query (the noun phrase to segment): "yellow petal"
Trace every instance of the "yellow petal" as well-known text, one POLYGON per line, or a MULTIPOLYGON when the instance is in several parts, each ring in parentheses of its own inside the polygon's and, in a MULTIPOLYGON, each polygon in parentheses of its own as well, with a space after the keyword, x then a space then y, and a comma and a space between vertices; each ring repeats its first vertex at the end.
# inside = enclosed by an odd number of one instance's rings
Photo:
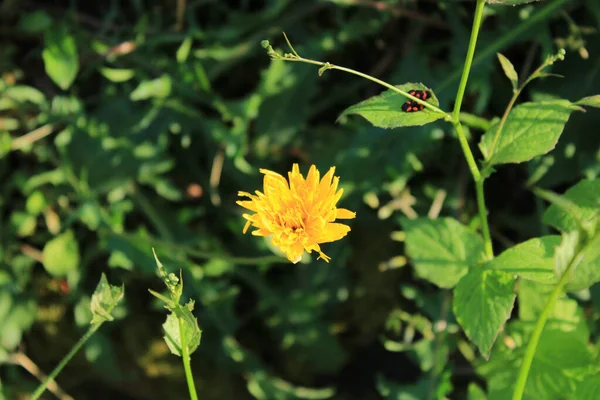
POLYGON ((356 217, 356 213, 346 209, 341 208, 337 208, 336 211, 336 219, 353 219, 356 217))

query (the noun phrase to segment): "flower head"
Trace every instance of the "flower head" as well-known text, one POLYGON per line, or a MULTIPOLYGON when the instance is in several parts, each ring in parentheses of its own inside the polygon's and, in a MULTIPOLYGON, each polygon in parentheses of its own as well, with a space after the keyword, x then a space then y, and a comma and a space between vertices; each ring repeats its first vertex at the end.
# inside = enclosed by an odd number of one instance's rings
POLYGON ((251 234, 258 236, 271 236, 272 244, 279 247, 289 260, 294 263, 299 262, 305 250, 310 254, 314 249, 327 263, 330 258, 321 251, 319 244, 339 240, 351 230, 349 226, 333 222, 337 219, 355 219, 355 213, 346 209, 335 207, 343 193, 343 189, 337 190, 339 178, 333 176, 336 167, 331 167, 321 180, 320 174, 315 165, 311 166, 306 179, 300 173, 298 164, 294 164, 292 170, 288 175, 289 182, 282 175, 266 169, 259 170, 264 174, 264 193, 255 190, 256 195, 241 191, 237 195, 251 199, 237 201, 237 204, 255 213, 242 215, 247 221, 243 231, 244 234, 252 224, 256 229, 251 234))

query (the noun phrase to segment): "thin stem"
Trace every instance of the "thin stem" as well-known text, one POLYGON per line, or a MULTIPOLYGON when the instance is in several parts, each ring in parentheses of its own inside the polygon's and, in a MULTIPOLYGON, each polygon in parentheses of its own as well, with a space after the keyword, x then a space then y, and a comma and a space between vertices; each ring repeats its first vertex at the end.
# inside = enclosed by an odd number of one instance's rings
POLYGON ((53 132, 54 128, 53 124, 47 124, 13 140, 11 144, 11 150, 17 150, 29 144, 32 144, 37 141, 47 136, 53 132))
POLYGON ((48 376, 40 385, 32 395, 30 400, 37 400, 41 396, 48 386, 56 377, 73 357, 91 336, 99 329, 103 322, 99 322, 90 326, 90 327, 83 337, 77 342, 67 354, 59 363, 55 368, 48 376))
POLYGON ((488 259, 493 258, 493 250, 490 232, 487 219, 487 212, 484 195, 484 179, 481 174, 467 140, 460 121, 460 111, 473 59, 485 4, 485 0, 477 0, 473 25, 467 53, 459 86, 456 96, 454 109, 452 115, 452 122, 471 173, 475 184, 477 201, 479 216, 481 221, 485 253, 488 259))
POLYGON ((191 369, 189 349, 187 345, 186 337, 184 333, 184 323, 183 319, 178 317, 179 327, 180 332, 181 352, 188 388, 190 395, 190 400, 198 400, 198 398, 192 373, 191 369))
POLYGON ((482 176, 472 153, 460 122, 453 122, 454 127, 466 160, 475 183, 476 195, 479 215, 481 223, 484 245, 485 254, 488 259, 492 259, 494 257, 490 231, 487 218, 487 209, 485 204, 484 189, 484 179, 482 176))
POLYGON ((459 86, 456 96, 454 109, 452 117, 454 121, 459 121, 459 115, 468 79, 469 74, 472 64, 474 54, 483 14, 485 4, 485 0, 477 0, 477 2, 471 34, 467 53, 459 86))
POLYGON ((328 63, 296 56, 278 58, 284 61, 302 62, 320 66, 326 69, 338 70, 359 76, 366 79, 383 86, 408 98, 435 112, 443 114, 446 120, 450 120, 451 116, 439 108, 434 105, 416 97, 386 82, 369 75, 349 68, 343 67, 328 63))
POLYGON ((553 290, 536 323, 534 330, 528 343, 520 369, 512 400, 521 400, 523 396, 528 376, 539 341, 547 320, 557 300, 562 293, 570 275, 570 271, 577 265, 580 260, 577 254, 566 268, 559 281, 553 290))

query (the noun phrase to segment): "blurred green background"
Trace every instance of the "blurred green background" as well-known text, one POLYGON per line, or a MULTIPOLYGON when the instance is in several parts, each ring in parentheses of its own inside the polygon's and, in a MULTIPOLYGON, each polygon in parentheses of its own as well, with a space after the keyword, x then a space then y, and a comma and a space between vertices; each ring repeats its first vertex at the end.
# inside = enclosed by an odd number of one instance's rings
MULTIPOLYGON (((380 0, 149 0, 69 1, 3 0, 0 7, 0 398, 24 399, 39 383, 28 370, 35 367, 49 373, 88 327, 90 295, 104 271, 112 284, 125 283, 125 298, 112 323, 106 323, 58 377, 59 386, 75 399, 185 399, 188 395, 180 359, 169 354, 160 329, 166 313, 147 291, 163 289, 150 248, 154 247, 169 271, 183 270, 186 296, 196 300, 196 315, 203 330, 202 344, 191 360, 201 399, 439 399, 466 399, 468 384, 486 385, 474 368, 480 358, 458 328, 451 311, 451 293, 414 277, 409 263, 404 266, 399 217, 447 215, 473 226, 476 208, 470 174, 449 124, 388 130, 374 128, 358 117, 337 118, 345 108, 383 90, 369 81, 333 70, 319 77, 315 66, 271 61, 259 42, 268 38, 277 50, 288 52, 281 32, 285 30, 300 55, 352 68, 394 83, 422 82, 434 90, 443 109, 451 109, 468 42, 474 1, 380 0), (242 209, 235 204, 238 189, 251 192, 262 187, 261 167, 285 174, 296 161, 304 174, 313 163, 323 171, 334 165, 345 192, 339 206, 358 212, 348 237, 322 247, 332 259, 330 264, 308 257, 299 266, 275 261, 268 240, 242 234, 242 209)), ((574 100, 600 92, 600 3, 596 0, 546 0, 518 7, 488 6, 463 109, 488 119, 501 115, 512 93, 495 55, 498 50, 510 58, 522 78, 538 66, 546 56, 565 46, 568 57, 551 70, 566 77, 534 81, 522 99, 553 96, 574 100)), ((560 192, 583 177, 597 177, 600 172, 600 112, 573 115, 555 151, 528 164, 502 167, 485 184, 496 251, 544 232, 539 216, 544 207, 523 185, 531 173, 546 168, 541 185, 560 192)), ((482 131, 471 129, 473 150, 482 131)), ((593 305, 600 303, 598 290, 592 288, 593 305)))

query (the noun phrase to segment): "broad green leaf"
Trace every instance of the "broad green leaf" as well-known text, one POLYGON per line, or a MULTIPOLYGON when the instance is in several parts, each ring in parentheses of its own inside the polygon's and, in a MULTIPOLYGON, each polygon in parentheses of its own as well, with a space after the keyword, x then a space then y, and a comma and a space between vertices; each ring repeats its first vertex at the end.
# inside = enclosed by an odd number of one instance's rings
POLYGON ((531 280, 542 283, 553 283, 557 281, 554 271, 555 262, 554 257, 554 251, 561 241, 561 236, 543 236, 545 237, 531 239, 525 242, 515 245, 502 253, 487 264, 485 268, 504 271, 508 273, 515 274, 521 278, 531 280))
POLYGON ((577 258, 578 263, 572 272, 571 277, 567 283, 565 289, 571 292, 576 292, 587 288, 595 283, 600 281, 600 234, 598 232, 584 248, 580 256, 582 258, 577 258))
POLYGON ((578 220, 584 223, 600 216, 600 179, 583 180, 578 183, 565 192, 563 196, 574 204, 568 211, 554 204, 547 209, 543 216, 543 222, 554 227, 559 230, 564 232, 568 232, 579 228, 578 220))
POLYGON ((165 334, 164 339, 172 354, 182 357, 180 321, 181 319, 181 325, 187 346, 191 355, 196 350, 200 343, 201 337, 201 332, 196 319, 191 312, 193 309, 193 301, 190 301, 187 306, 179 307, 169 314, 163 326, 165 334))
POLYGON ((510 80, 514 90, 518 89, 518 75, 513 65, 510 60, 500 53, 496 53, 499 61, 506 76, 510 80))
MULTIPOLYGON (((545 329, 558 330, 565 332, 571 332, 573 337, 583 342, 587 342, 589 338, 589 332, 583 311, 578 302, 564 295, 557 300, 555 305, 551 311, 545 329)), ((545 306, 554 287, 553 285, 541 285, 532 281, 520 281, 518 287, 518 303, 519 319, 529 325, 532 329, 545 306)))
MULTIPOLYGON (((426 108, 421 111, 407 113, 402 110, 402 105, 410 99, 390 89, 381 94, 370 98, 347 108, 340 116, 352 114, 356 114, 360 115, 369 121, 372 125, 382 128, 393 128, 403 126, 419 126, 427 124, 444 117, 444 114, 435 112, 426 108)), ((396 85, 396 87, 408 93, 411 89, 426 90, 432 93, 432 97, 427 102, 439 107, 439 102, 433 91, 421 83, 407 83, 402 85, 396 85)))
POLYGON ((483 242, 479 235, 462 225, 457 220, 450 218, 431 219, 425 218, 419 218, 414 220, 404 219, 400 220, 406 232, 406 251, 414 266, 417 275, 443 288, 453 288, 467 272, 468 268, 476 264, 482 257, 484 249, 483 242))
POLYGON ((537 399, 549 399, 568 398, 568 394, 573 393, 581 380, 589 372, 593 358, 585 342, 577 340, 569 333, 551 330, 545 330, 538 344, 529 375, 525 391, 528 398, 537 399))
POLYGON ((524 103, 514 108, 509 114, 500 135, 496 135, 500 122, 493 125, 484 135, 480 143, 480 148, 489 166, 507 163, 519 163, 528 161, 537 156, 545 154, 552 150, 555 146, 571 113, 581 108, 565 100, 558 100, 540 103, 524 103))
POLYGON ((600 95, 595 95, 591 96, 585 97, 574 103, 581 106, 588 106, 593 107, 600 108, 600 95))
POLYGON ((78 245, 73 232, 69 230, 57 236, 45 244, 43 251, 43 265, 47 272, 56 277, 65 277, 69 272, 78 268, 80 259, 78 245))
POLYGON ((579 257, 576 261, 575 258, 580 248, 580 241, 582 237, 579 231, 575 230, 568 233, 563 233, 561 243, 555 248, 554 265, 554 270, 556 277, 560 279, 571 263, 575 262, 579 263, 581 261, 579 257))
POLYGON ((26 208, 27 212, 31 215, 37 216, 43 212, 47 205, 46 199, 41 191, 34 191, 27 199, 26 204, 26 208))
POLYGON ((92 324, 101 323, 107 321, 111 321, 114 319, 111 313, 114 308, 124 297, 124 286, 114 286, 109 284, 105 274, 102 273, 101 278, 93 294, 92 295, 90 307, 93 317, 90 323, 92 324))
POLYGON ((116 83, 120 82, 124 82, 129 80, 135 76, 135 69, 119 69, 103 67, 104 68, 100 68, 100 71, 103 76, 109 80, 116 83))
POLYGON ((578 383, 574 395, 569 400, 595 400, 600 399, 600 373, 596 373, 586 377, 582 382, 578 383))
POLYGON ((44 38, 45 40, 45 47, 42 53, 46 73, 58 86, 64 90, 68 89, 75 79, 79 68, 79 62, 76 45, 73 36, 69 35, 66 27, 63 23, 55 28, 46 31, 44 38))
POLYGON ((0 132, 0 159, 2 158, 11 151, 12 145, 12 137, 10 133, 6 132, 0 132))
POLYGON ((498 335, 512 311, 516 295, 514 291, 515 277, 511 274, 497 270, 491 270, 480 267, 470 268, 469 273, 462 278, 454 290, 453 310, 457 320, 470 340, 476 344, 483 357, 488 358, 492 347, 498 335))
POLYGON ((170 76, 165 74, 160 77, 153 80, 142 81, 130 95, 130 99, 133 101, 137 101, 144 100, 151 98, 164 98, 168 97, 171 93, 171 84, 172 84, 170 76))
POLYGON ((21 103, 28 102, 41 106, 46 103, 46 99, 44 94, 39 90, 29 86, 21 85, 16 85, 9 87, 3 91, 2 95, 12 99, 21 103))

